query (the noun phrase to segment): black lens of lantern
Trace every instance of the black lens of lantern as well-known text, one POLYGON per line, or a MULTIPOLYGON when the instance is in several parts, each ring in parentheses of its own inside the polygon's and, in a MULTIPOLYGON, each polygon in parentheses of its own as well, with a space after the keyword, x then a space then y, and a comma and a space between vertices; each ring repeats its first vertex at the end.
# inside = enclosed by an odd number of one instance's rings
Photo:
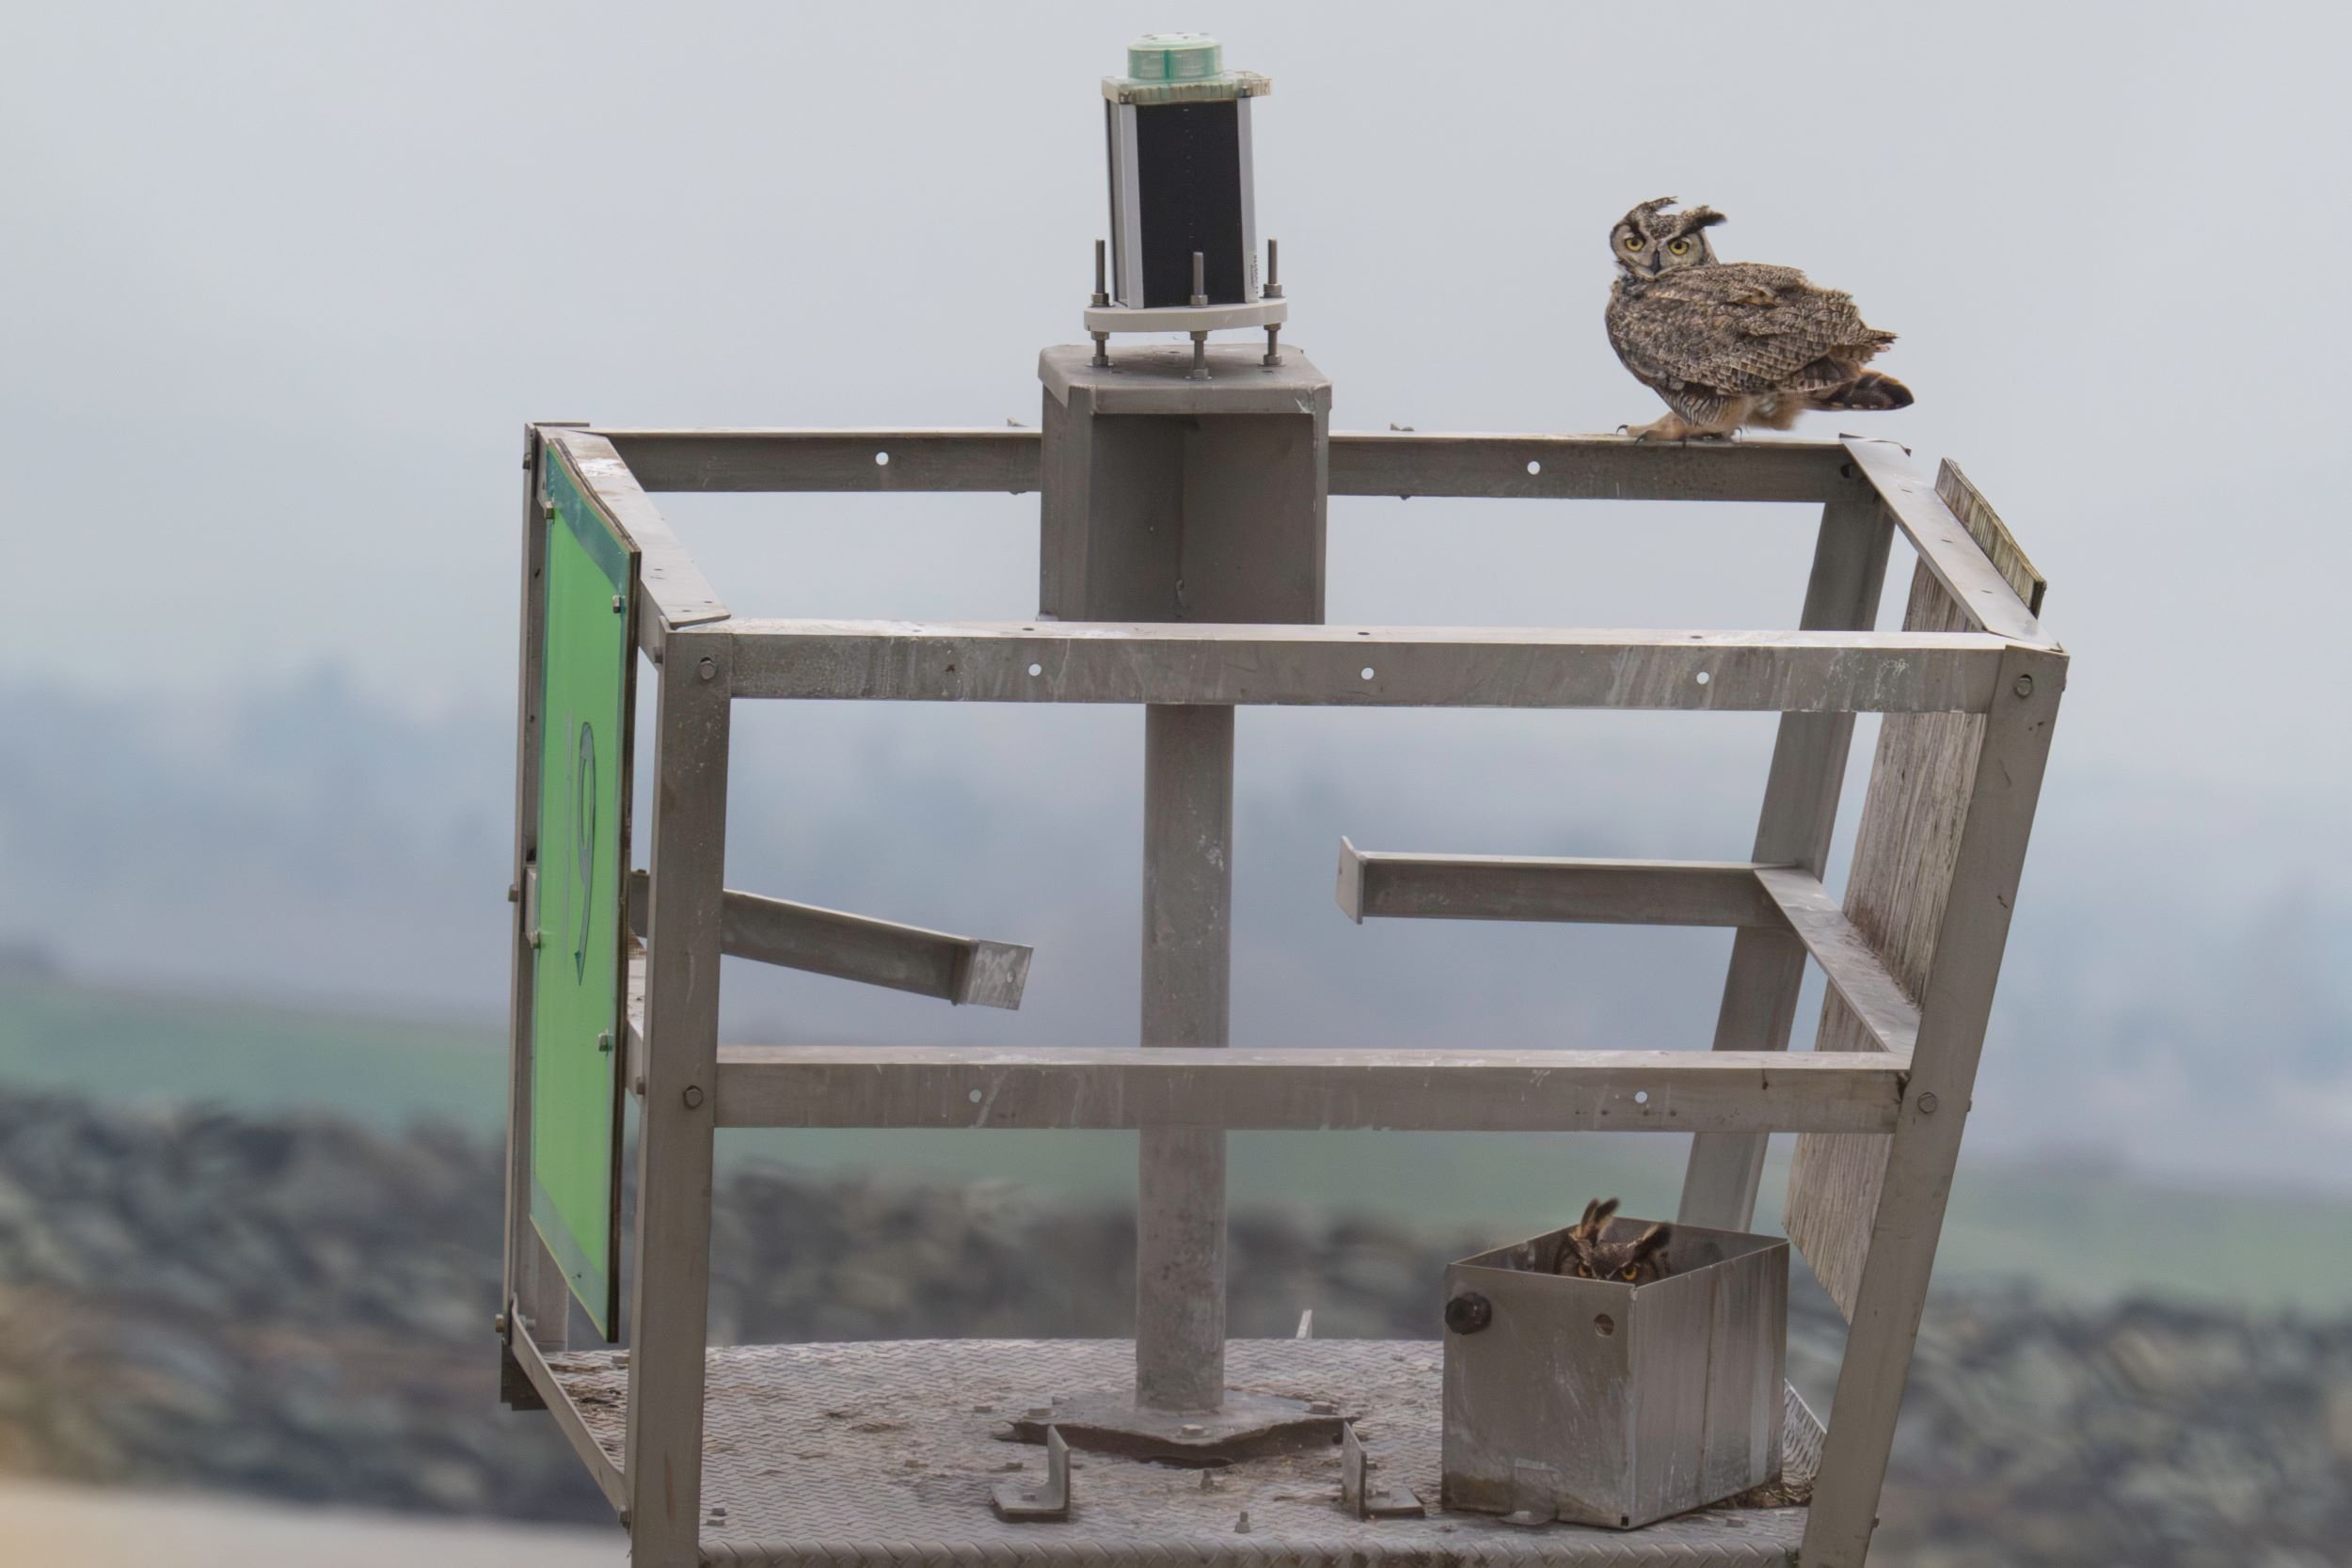
POLYGON ((1141 189, 1140 233, 1145 307, 1182 306, 1191 302, 1193 253, 1204 255, 1205 294, 1210 303, 1232 304, 1245 300, 1239 103, 1231 101, 1140 106, 1136 112, 1136 161, 1141 189))

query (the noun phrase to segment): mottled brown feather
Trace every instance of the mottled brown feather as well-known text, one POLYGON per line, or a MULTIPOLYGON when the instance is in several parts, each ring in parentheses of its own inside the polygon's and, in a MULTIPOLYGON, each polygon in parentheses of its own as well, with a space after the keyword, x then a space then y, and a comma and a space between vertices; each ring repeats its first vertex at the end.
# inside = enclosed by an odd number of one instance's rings
POLYGON ((1605 315, 1610 341, 1628 370, 1659 394, 1672 411, 1670 417, 1634 430, 1636 436, 1671 438, 1722 435, 1744 424, 1785 430, 1807 408, 1885 409, 1908 406, 1912 395, 1901 383, 1863 369, 1896 335, 1867 326, 1848 293, 1816 286, 1794 267, 1717 261, 1702 231, 1723 220, 1708 208, 1670 214, 1663 200, 1637 206, 1613 232, 1612 246, 1620 270, 1605 315), (1681 256, 1670 256, 1664 247, 1685 238, 1681 256))

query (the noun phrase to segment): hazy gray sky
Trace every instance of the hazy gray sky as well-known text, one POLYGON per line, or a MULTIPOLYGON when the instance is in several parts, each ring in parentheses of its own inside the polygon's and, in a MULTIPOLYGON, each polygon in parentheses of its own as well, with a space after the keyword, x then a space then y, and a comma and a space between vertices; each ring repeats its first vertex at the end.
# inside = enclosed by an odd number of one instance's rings
MULTIPOLYGON (((1034 421, 1036 349, 1074 336, 1103 203, 1097 80, 1142 29, 1200 27, 1276 82, 1258 136, 1261 228, 1283 240, 1296 341, 1335 379, 1339 427, 1595 431, 1656 408, 1610 356, 1600 328, 1608 225, 1634 201, 1667 192, 1727 211, 1723 253, 1805 266, 1903 337, 1886 362, 1920 402, 1862 427, 1964 462, 2054 580, 2050 613, 2078 657, 2062 757, 2301 792, 2345 774, 2352 739, 2332 672, 2348 546, 2339 453, 2347 121, 2339 74, 2352 23, 2342 6, 771 6, 433 5, 21 7, 0 72, 1 278, 11 612, 0 626, 5 669, 93 683, 214 689, 332 657, 408 703, 504 702, 511 652, 514 452, 522 420, 834 425, 1034 421)), ((1539 533, 1502 531, 1487 508, 1362 502, 1334 508, 1335 618, 1704 620, 1750 577, 1673 549, 1673 511, 1545 507, 1539 533), (1570 579, 1640 561, 1667 569, 1647 599, 1570 579)), ((1033 515, 1034 502, 940 501, 737 509, 841 526, 778 529, 713 561, 739 607, 1023 613, 1034 566, 1015 534, 955 520, 1033 515)))
MULTIPOLYGON (((1855 429, 1963 463, 2053 581, 2048 613, 2076 658, 2004 1006, 2033 999, 2042 940, 2074 953, 2130 910, 2049 1016, 2135 1019, 2209 1064, 2265 1046, 2264 1012, 2228 1013, 2254 911, 2305 910, 2310 927, 2343 932, 2352 723, 2337 673, 2348 546, 2339 411, 2347 331, 2344 8, 2122 6, 523 6, 514 5, 21 7, 0 67, 0 503, 10 612, 0 620, 0 685, 112 701, 159 693, 195 716, 342 667, 361 706, 485 721, 486 754, 453 790, 479 813, 512 700, 518 428, 531 416, 621 423, 850 426, 1036 422, 1036 350, 1075 337, 1104 203, 1097 83, 1143 30, 1201 28, 1276 85, 1256 123, 1260 231, 1281 239, 1295 343, 1334 378, 1337 428, 1594 431, 1659 411, 1610 355, 1601 329, 1609 225, 1633 202, 1664 193, 1724 209, 1723 255, 1801 265, 1902 337, 1884 362, 1920 399, 1898 416, 1811 416, 1803 436, 1855 429), (2158 983, 2208 963, 2194 1009, 2158 983)), ((1741 854, 1770 723, 1494 716, 1250 715, 1243 783, 1320 918, 1336 835, 1399 849, 1741 854)), ((1343 621, 1597 625, 1789 625, 1813 522, 1799 509, 1353 500, 1332 506, 1332 618, 1343 621)), ((759 712, 742 733, 789 768, 739 834, 747 863, 795 867, 838 899, 931 921, 905 865, 821 852, 885 778, 913 778, 963 809, 1031 802, 1121 832, 1135 782, 1133 715, 759 712)), ((726 599, 745 613, 1020 617, 1035 610, 1035 498, 812 498, 665 501, 726 599)), ((1042 883, 1004 900, 1015 856, 938 866, 937 897, 961 919, 1092 941, 1092 895, 1056 911, 1042 883)), ((2335 1057, 2269 1091, 2303 1105, 2305 1148, 2352 1127, 2352 1051, 2311 1002, 2335 1057)), ((1316 995, 1270 942, 1240 982, 1245 1031, 1304 1014, 1316 995)), ((1354 960, 1430 942, 1465 963, 1546 936, 1352 935, 1354 960)), ((2212 1092, 2167 1067, 2135 1085, 2138 1135, 2212 1092)), ((1994 1053, 1989 1085, 2057 1127, 2024 1062, 1994 1053)), ((1698 985, 1647 1016, 1704 1027, 1720 965, 1707 954, 1698 985)), ((502 825, 474 823, 450 870, 491 864, 502 825)), ((923 843, 981 842, 998 828, 926 820, 923 843)), ((204 932, 223 974, 276 974, 204 932)), ((88 930, 120 920, 92 893, 88 930)))

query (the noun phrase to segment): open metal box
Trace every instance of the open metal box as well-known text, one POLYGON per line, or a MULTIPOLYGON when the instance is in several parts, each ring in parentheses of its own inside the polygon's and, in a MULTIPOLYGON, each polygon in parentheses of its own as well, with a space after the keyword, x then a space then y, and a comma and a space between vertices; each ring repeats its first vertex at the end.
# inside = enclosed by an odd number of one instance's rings
MULTIPOLYGON (((1778 1238, 1677 1226, 1673 1235, 1673 1273, 1642 1284, 1550 1273, 1565 1229, 1476 1256, 1450 1266, 1444 1364, 1443 1496, 1446 1506, 1539 1523, 1559 1519, 1619 1528, 1634 1528, 1730 1497, 1780 1478, 1783 1449, 1788 1243, 1778 1238)), ((1610 1223, 1612 1240, 1628 1240, 1648 1222, 1618 1217, 1610 1223)))

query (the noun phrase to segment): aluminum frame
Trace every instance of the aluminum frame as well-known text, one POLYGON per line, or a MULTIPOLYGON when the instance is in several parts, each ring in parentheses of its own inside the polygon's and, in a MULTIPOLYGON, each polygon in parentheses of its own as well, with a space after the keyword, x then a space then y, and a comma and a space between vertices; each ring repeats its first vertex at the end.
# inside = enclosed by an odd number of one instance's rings
MULTIPOLYGON (((1749 1223, 1766 1133, 1807 1129, 1885 1133, 1888 1155, 1802 1553, 1808 1567, 1860 1564, 1867 1550, 2067 664, 1968 518, 1871 442, 1653 446, 1613 437, 1336 433, 1329 438, 1329 494, 1820 502, 1825 511, 1797 633, 1510 631, 1040 623, 1017 627, 735 619, 660 518, 651 491, 1035 491, 1041 439, 1032 431, 598 430, 542 423, 528 435, 515 943, 523 974, 536 637, 538 452, 554 444, 644 554, 637 610, 641 650, 660 667, 648 901, 654 940, 632 969, 629 1041, 642 1113, 625 1455, 613 1474, 590 1466, 632 1529, 632 1562, 668 1568, 698 1561, 712 1142, 720 1125, 1225 1128, 1261 1126, 1579 1127, 1696 1132, 1683 1219, 1734 1230, 1749 1223), (1753 861, 1717 863, 1486 861, 1367 854, 1343 844, 1340 900, 1350 914, 1732 925, 1739 932, 1711 1053, 1257 1052, 1157 1047, 1024 1053, 721 1046, 716 987, 731 896, 722 884, 730 708, 739 697, 840 699, 1613 706, 1782 712, 1753 861), (1820 884, 1856 712, 1980 713, 1984 719, 1931 974, 1915 1003, 1820 884), (1880 634, 1870 628, 1894 532, 1966 617, 1967 632, 1880 634), (1877 1052, 1784 1055, 1807 959, 1868 1025, 1877 1052)), ((563 1346, 527 1227, 512 1224, 530 1115, 527 993, 516 1003, 504 1330, 518 1404, 562 1393, 540 1351, 563 1346)))

